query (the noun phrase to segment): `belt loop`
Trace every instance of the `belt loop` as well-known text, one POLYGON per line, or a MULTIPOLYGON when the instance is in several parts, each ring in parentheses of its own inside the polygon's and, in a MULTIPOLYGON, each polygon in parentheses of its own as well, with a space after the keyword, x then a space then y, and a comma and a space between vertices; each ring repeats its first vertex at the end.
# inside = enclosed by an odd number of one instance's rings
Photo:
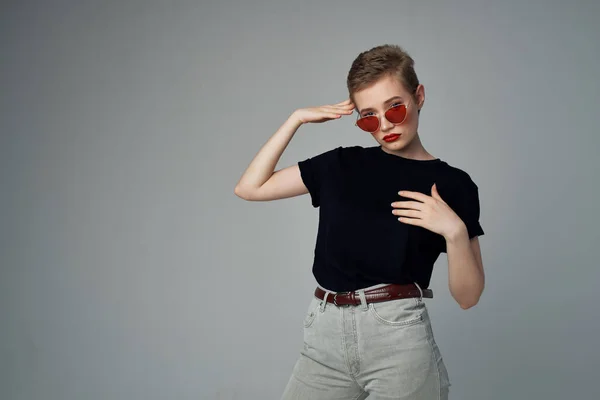
POLYGON ((367 311, 368 309, 368 305, 366 299, 365 292, 364 294, 364 289, 360 289, 356 291, 358 292, 361 302, 361 306, 362 310, 367 311))
POLYGON ((322 301, 321 300, 320 308, 320 312, 322 313, 324 312, 327 301, 327 299, 330 293, 329 291, 325 291, 324 297, 322 301))
POLYGON ((423 297, 423 291, 416 281, 414 283, 417 287, 419 289, 420 295, 420 299, 418 300, 422 301, 423 297))

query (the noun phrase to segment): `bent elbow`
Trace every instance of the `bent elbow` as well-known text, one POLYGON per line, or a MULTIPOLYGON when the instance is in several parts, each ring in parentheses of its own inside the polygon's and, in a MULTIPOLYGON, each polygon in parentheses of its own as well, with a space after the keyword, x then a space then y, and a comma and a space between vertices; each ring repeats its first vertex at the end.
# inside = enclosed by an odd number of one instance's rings
POLYGON ((242 188, 244 187, 237 185, 234 189, 234 194, 238 197, 242 199, 247 201, 251 201, 253 200, 252 193, 250 190, 242 188))
POLYGON ((474 300, 474 301, 467 302, 463 302, 459 303, 459 306, 462 308, 460 309, 466 310, 473 307, 478 304, 478 300, 474 300))
POLYGON ((242 199, 247 200, 247 195, 242 188, 238 185, 236 185, 234 189, 234 194, 238 197, 242 199))

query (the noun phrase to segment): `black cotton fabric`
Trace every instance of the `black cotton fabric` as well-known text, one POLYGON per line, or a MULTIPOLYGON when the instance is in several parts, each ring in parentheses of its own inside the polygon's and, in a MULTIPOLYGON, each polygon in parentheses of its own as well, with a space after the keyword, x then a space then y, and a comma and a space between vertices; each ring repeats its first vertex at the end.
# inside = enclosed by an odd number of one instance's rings
POLYGON ((431 186, 436 183, 439 194, 465 223, 470 238, 485 234, 479 222, 480 212, 478 188, 467 173, 439 159, 431 160, 414 160, 387 153, 380 146, 368 147, 357 146, 347 147, 342 146, 298 162, 301 176, 309 192, 312 205, 319 208, 319 222, 314 252, 313 273, 319 285, 332 291, 351 291, 382 283, 406 283, 417 282, 423 289, 429 286, 434 263, 441 252, 446 252, 446 245, 444 237, 421 227, 402 223, 392 212, 391 202, 414 199, 400 196, 398 192, 402 190, 417 191, 431 196, 431 186))

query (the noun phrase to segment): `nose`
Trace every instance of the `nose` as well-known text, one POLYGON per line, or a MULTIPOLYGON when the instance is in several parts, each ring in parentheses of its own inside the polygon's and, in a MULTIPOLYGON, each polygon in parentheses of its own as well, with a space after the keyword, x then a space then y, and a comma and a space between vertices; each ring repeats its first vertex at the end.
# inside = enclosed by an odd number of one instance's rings
POLYGON ((380 119, 380 129, 383 131, 388 131, 394 127, 394 124, 387 120, 387 119, 384 114, 380 119))

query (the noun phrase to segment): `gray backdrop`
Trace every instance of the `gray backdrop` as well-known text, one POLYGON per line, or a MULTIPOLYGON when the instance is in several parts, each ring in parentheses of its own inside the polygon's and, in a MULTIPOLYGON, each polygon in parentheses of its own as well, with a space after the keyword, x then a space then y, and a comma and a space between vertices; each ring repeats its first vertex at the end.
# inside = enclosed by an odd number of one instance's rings
MULTIPOLYGON (((480 238, 487 284, 479 305, 464 312, 448 293, 446 254, 437 261, 431 286, 436 297, 428 301, 436 337, 450 372, 453 399, 532 399, 599 398, 598 262, 598 125, 600 41, 598 1, 485 1, 287 2, 262 0, 241 2, 127 1, 7 1, 1 5, 0 202, 0 398, 9 400, 134 399, 276 399, 281 394, 302 344, 302 321, 314 287, 311 266, 318 216, 307 195, 275 202, 251 203, 237 198, 232 190, 253 156, 295 108, 343 101, 346 97, 345 77, 356 54, 384 42, 402 45, 415 58, 417 71, 427 93, 419 130, 427 151, 468 172, 480 188, 481 222, 487 234, 480 238)), ((353 126, 353 117, 301 127, 277 166, 280 168, 340 145, 376 145, 373 139, 353 126)))

